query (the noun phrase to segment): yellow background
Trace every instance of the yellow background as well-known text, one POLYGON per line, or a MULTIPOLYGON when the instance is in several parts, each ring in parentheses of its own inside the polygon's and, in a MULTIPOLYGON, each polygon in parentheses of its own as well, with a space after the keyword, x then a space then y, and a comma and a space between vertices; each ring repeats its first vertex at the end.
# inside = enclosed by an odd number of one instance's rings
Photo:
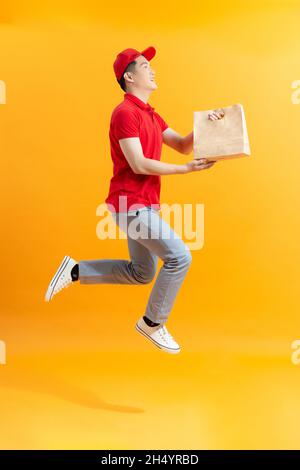
MULTIPOLYGON (((38 3, 4 0, 0 9, 0 77, 7 85, 6 105, 0 105, 1 200, 1 315, 0 338, 7 343, 7 365, 0 365, 0 448, 192 449, 243 448, 299 448, 299 366, 291 362, 291 343, 300 336, 299 303, 300 176, 299 145, 300 104, 292 104, 292 82, 299 79, 300 1, 265 1, 171 2, 96 2, 46 1, 38 3), (205 229, 203 250, 193 251, 193 261, 168 322, 168 328, 183 349, 177 357, 163 353, 137 334, 133 326, 143 312, 153 284, 141 286, 73 285, 47 305, 43 300, 48 283, 65 253, 77 259, 128 258, 126 240, 99 240, 96 236, 96 208, 106 197, 112 172, 108 133, 111 110, 124 98, 111 67, 117 53, 129 46, 141 50, 153 44, 158 52, 152 62, 158 84, 149 101, 173 129, 185 135, 193 130, 193 111, 240 103, 245 107, 252 157, 221 162, 205 172, 163 177, 161 202, 205 204, 205 229)), ((164 146, 162 160, 178 163, 191 159, 164 146)))

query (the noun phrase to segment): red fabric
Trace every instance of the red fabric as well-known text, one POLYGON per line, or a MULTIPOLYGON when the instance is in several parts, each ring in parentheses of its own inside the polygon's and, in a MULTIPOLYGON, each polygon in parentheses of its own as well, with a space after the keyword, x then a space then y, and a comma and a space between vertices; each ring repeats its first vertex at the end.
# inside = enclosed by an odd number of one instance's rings
POLYGON ((144 157, 153 159, 160 160, 163 140, 162 139, 162 132, 169 127, 166 122, 154 109, 149 103, 145 103, 133 94, 125 93, 123 102, 118 105, 113 111, 111 118, 109 135, 110 139, 111 156, 113 163, 113 177, 111 178, 109 192, 105 202, 114 206, 114 209, 108 206, 109 209, 122 212, 130 210, 130 206, 134 204, 141 206, 146 206, 154 204, 156 209, 160 209, 160 195, 161 179, 160 175, 147 175, 135 174, 128 163, 125 156, 122 151, 118 141, 119 139, 133 137, 139 137, 142 145, 144 157), (127 207, 124 208, 119 206, 119 196, 127 196, 127 207))

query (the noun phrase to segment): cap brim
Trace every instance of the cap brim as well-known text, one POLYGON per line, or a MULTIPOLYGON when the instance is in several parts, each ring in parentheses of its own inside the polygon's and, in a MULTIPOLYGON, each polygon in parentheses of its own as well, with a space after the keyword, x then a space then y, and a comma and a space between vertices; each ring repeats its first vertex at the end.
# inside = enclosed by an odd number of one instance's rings
POLYGON ((150 61, 155 55, 156 54, 156 50, 152 45, 141 52, 141 56, 142 54, 146 59, 150 61))

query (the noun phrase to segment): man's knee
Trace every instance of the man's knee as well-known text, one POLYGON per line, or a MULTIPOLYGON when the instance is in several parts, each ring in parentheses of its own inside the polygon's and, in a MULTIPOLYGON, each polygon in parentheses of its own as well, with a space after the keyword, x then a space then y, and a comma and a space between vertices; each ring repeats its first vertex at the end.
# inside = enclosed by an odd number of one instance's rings
POLYGON ((186 262, 187 264, 191 264, 192 260, 192 255, 190 250, 187 246, 186 248, 186 262))
POLYGON ((170 269, 178 270, 179 269, 187 269, 190 265, 192 261, 192 256, 189 248, 186 245, 186 248, 180 252, 173 255, 169 258, 170 259, 165 260, 165 265, 170 269))
POLYGON ((179 261, 181 265, 189 267, 188 266, 191 264, 192 260, 192 256, 189 248, 186 245, 186 248, 184 252, 179 256, 179 261))
POLYGON ((146 268, 138 266, 135 266, 133 270, 133 274, 136 281, 140 284, 147 284, 151 282, 154 278, 156 273, 156 269, 155 266, 148 267, 146 268))

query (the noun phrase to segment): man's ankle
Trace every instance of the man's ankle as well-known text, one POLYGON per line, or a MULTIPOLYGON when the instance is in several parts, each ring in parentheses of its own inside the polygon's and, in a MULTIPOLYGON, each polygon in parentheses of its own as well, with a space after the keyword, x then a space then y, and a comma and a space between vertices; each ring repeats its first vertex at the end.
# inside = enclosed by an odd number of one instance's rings
POLYGON ((157 326, 161 323, 156 323, 149 319, 148 317, 144 316, 143 317, 143 318, 146 324, 151 327, 157 326))
POLYGON ((75 264, 72 269, 71 271, 71 275, 72 279, 73 282, 78 280, 79 276, 79 265, 77 264, 75 264))

